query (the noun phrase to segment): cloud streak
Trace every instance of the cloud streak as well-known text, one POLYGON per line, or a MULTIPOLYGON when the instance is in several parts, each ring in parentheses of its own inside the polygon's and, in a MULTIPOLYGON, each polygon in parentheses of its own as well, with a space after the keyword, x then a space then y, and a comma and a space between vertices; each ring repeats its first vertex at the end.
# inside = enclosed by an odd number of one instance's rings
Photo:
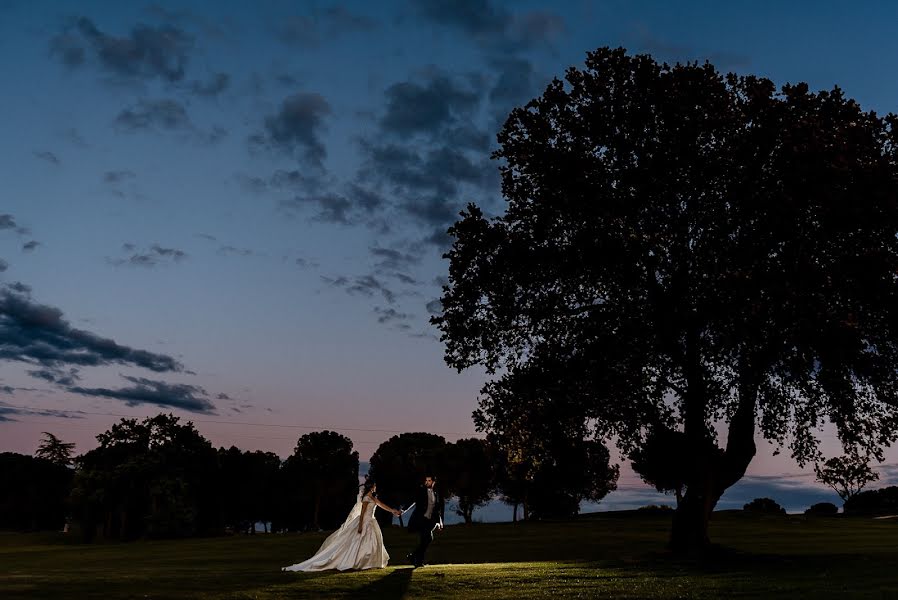
POLYGON ((163 247, 155 243, 146 250, 138 250, 134 244, 127 243, 122 246, 122 251, 130 256, 114 259, 107 259, 110 263, 116 266, 128 266, 152 268, 164 264, 168 264, 179 263, 188 258, 188 254, 180 249, 163 247))
MULTIPOLYGON (((0 402, 0 422, 17 422, 15 417, 26 416, 36 416, 75 419, 85 418, 76 411, 65 411, 49 409, 30 408, 7 404, 0 402)), ((0 393, 12 394, 16 389, 9 386, 0 386, 0 393)))
POLYGON ((198 386, 183 384, 174 384, 140 377, 122 376, 134 385, 128 387, 116 389, 102 388, 89 388, 77 386, 69 387, 68 391, 82 395, 109 398, 122 401, 128 406, 136 406, 147 404, 206 414, 214 413, 215 406, 207 397, 208 395, 204 389, 198 386))
POLYGON ((74 328, 64 317, 60 309, 34 302, 29 295, 8 285, 3 285, 0 289, 0 360, 21 362, 57 370, 69 366, 84 367, 116 364, 146 368, 155 372, 179 372, 184 370, 184 366, 173 357, 126 346, 87 331, 74 328))

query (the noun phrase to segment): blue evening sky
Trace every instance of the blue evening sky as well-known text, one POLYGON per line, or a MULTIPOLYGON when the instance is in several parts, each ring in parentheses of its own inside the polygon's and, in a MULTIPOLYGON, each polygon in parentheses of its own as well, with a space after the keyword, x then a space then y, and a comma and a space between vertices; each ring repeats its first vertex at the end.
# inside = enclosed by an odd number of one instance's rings
MULTIPOLYGON (((136 2, 0 0, 0 72, 4 81, 0 124, 0 329, 0 403, 0 451, 33 452, 42 431, 51 431, 85 449, 121 415, 147 416, 165 409, 192 420, 213 443, 290 453, 298 435, 324 426, 348 434, 365 461, 386 437, 401 431, 443 432, 449 440, 474 433, 470 416, 485 376, 480 372, 456 373, 443 364, 441 346, 429 321, 444 273, 445 229, 468 200, 494 213, 502 209, 495 162, 488 159, 503 117, 598 46, 622 46, 669 62, 708 59, 721 70, 770 76, 776 83, 807 81, 815 90, 839 85, 866 108, 888 113, 898 107, 898 7, 892 2, 638 2, 634 1, 508 2, 481 0, 136 2)), ((752 474, 802 473, 788 458, 774 457, 763 443, 752 474)))

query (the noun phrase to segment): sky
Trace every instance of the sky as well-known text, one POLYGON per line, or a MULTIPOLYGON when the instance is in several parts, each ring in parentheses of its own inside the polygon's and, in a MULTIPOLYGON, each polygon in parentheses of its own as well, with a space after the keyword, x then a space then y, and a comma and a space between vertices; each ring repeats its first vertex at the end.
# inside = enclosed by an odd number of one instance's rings
MULTIPOLYGON (((350 437, 364 462, 387 437, 405 431, 429 431, 453 440, 475 434, 470 414, 486 375, 475 369, 458 374, 443 363, 443 348, 428 319, 436 310, 446 271, 447 228, 468 201, 495 215, 503 210, 496 162, 489 158, 506 113, 540 94, 548 82, 600 46, 622 47, 669 62, 709 60, 721 70, 769 77, 778 85, 806 80, 814 90, 839 86, 865 108, 884 113, 898 108, 898 5, 890 2, 714 2, 403 0, 377 2, 233 1, 156 2, 0 0, 0 73, 5 81, 0 118, 0 451, 33 453, 44 430, 76 443, 79 453, 95 446, 95 437, 123 416, 143 418, 165 410, 189 420, 215 445, 267 450, 287 456, 302 433, 331 428, 350 437)), ((789 459, 763 443, 741 489, 752 495, 757 484, 804 501, 835 499, 789 459)), ((603 504, 622 507, 658 499, 624 467, 620 489, 603 504)), ((890 450, 880 472, 888 482, 898 455, 890 450)))

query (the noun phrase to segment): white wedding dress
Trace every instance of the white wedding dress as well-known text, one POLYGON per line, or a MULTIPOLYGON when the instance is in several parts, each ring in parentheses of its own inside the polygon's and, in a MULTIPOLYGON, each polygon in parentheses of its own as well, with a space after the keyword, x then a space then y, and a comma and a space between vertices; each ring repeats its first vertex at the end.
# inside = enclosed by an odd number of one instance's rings
POLYGON ((367 500, 364 504, 360 493, 357 501, 342 525, 325 540, 315 555, 303 562, 282 568, 286 571, 321 571, 334 569, 342 571, 349 570, 356 570, 387 567, 389 555, 384 547, 382 533, 374 514, 377 507, 373 500, 367 500), (358 524, 364 507, 366 512, 361 533, 358 532, 358 524))

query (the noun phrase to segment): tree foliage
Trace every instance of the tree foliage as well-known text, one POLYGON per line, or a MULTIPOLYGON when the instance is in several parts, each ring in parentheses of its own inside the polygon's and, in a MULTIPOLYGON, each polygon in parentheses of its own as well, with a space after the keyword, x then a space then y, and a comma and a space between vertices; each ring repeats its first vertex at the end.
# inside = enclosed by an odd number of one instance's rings
POLYGON ((495 376, 481 396, 481 427, 514 437, 533 411, 578 421, 597 437, 614 437, 625 456, 644 446, 646 433, 661 425, 685 434, 685 493, 674 520, 672 540, 675 549, 691 550, 708 544, 707 517, 724 491, 742 477, 755 454, 755 433, 786 447, 802 465, 817 458, 819 425, 832 422, 843 444, 881 458, 881 448, 898 437, 898 237, 898 170, 895 116, 865 112, 838 88, 814 93, 804 83, 777 88, 765 78, 719 74, 711 64, 661 65, 648 56, 630 56, 623 50, 600 49, 588 55, 584 69, 571 68, 530 103, 511 112, 498 138, 505 212, 492 220, 472 204, 450 230, 449 283, 441 299, 443 312, 433 320, 442 332, 448 364, 460 370, 479 364, 495 376), (717 445, 716 424, 726 431, 726 446, 717 445))
POLYGON ((885 488, 863 491, 849 498, 843 505, 843 510, 846 515, 860 516, 889 515, 889 516, 898 514, 898 486, 890 486, 885 488))
POLYGON ((224 523, 234 531, 248 531, 255 534, 255 524, 260 522, 266 525, 274 520, 277 514, 277 499, 281 491, 278 487, 278 476, 282 461, 275 453, 258 451, 243 451, 232 445, 229 449, 222 448, 218 449, 222 496, 222 508, 224 523))
POLYGON ((64 442, 53 434, 48 432, 41 432, 44 437, 35 453, 36 457, 44 459, 56 464, 69 467, 72 463, 72 456, 76 444, 64 442))
MULTIPOLYGON (((444 498, 451 496, 453 492, 450 487, 451 481, 446 468, 446 440, 442 436, 421 432, 410 432, 391 437, 380 445, 370 459, 369 475, 377 484, 379 497, 390 507, 408 506, 413 500, 417 489, 422 485, 425 474, 436 476, 438 485, 444 498)), ((377 515, 383 525, 392 523, 392 516, 384 511, 377 511, 377 515)))
POLYGON ((76 460, 77 472, 72 495, 77 510, 75 514, 84 535, 89 539, 98 533, 106 538, 128 540, 143 537, 175 537, 220 532, 220 499, 217 453, 209 442, 198 433, 192 423, 181 424, 179 418, 172 415, 161 414, 139 422, 135 419, 123 419, 109 430, 98 435, 99 447, 80 456, 76 460))
POLYGON ((645 442, 630 454, 632 468, 640 477, 645 482, 655 487, 657 491, 665 493, 675 493, 678 505, 682 499, 682 493, 686 483, 687 467, 688 463, 686 437, 682 432, 662 426, 654 427, 646 437, 645 442))
POLYGON ((334 431, 321 431, 303 435, 298 439, 294 452, 284 463, 281 480, 285 490, 284 498, 287 502, 287 512, 282 515, 290 529, 332 529, 341 523, 356 500, 358 490, 359 456, 350 439, 334 431))
POLYGON ((458 439, 446 447, 447 458, 446 459, 448 476, 451 480, 449 486, 454 492, 457 502, 456 512, 470 525, 473 521, 473 510, 486 504, 492 499, 496 484, 496 465, 494 449, 484 440, 476 438, 458 439))
POLYGON ((44 458, 34 457, 13 453, 0 453, 0 530, 36 531, 41 530, 61 530, 66 521, 67 501, 73 475, 73 470, 64 465, 44 458))

